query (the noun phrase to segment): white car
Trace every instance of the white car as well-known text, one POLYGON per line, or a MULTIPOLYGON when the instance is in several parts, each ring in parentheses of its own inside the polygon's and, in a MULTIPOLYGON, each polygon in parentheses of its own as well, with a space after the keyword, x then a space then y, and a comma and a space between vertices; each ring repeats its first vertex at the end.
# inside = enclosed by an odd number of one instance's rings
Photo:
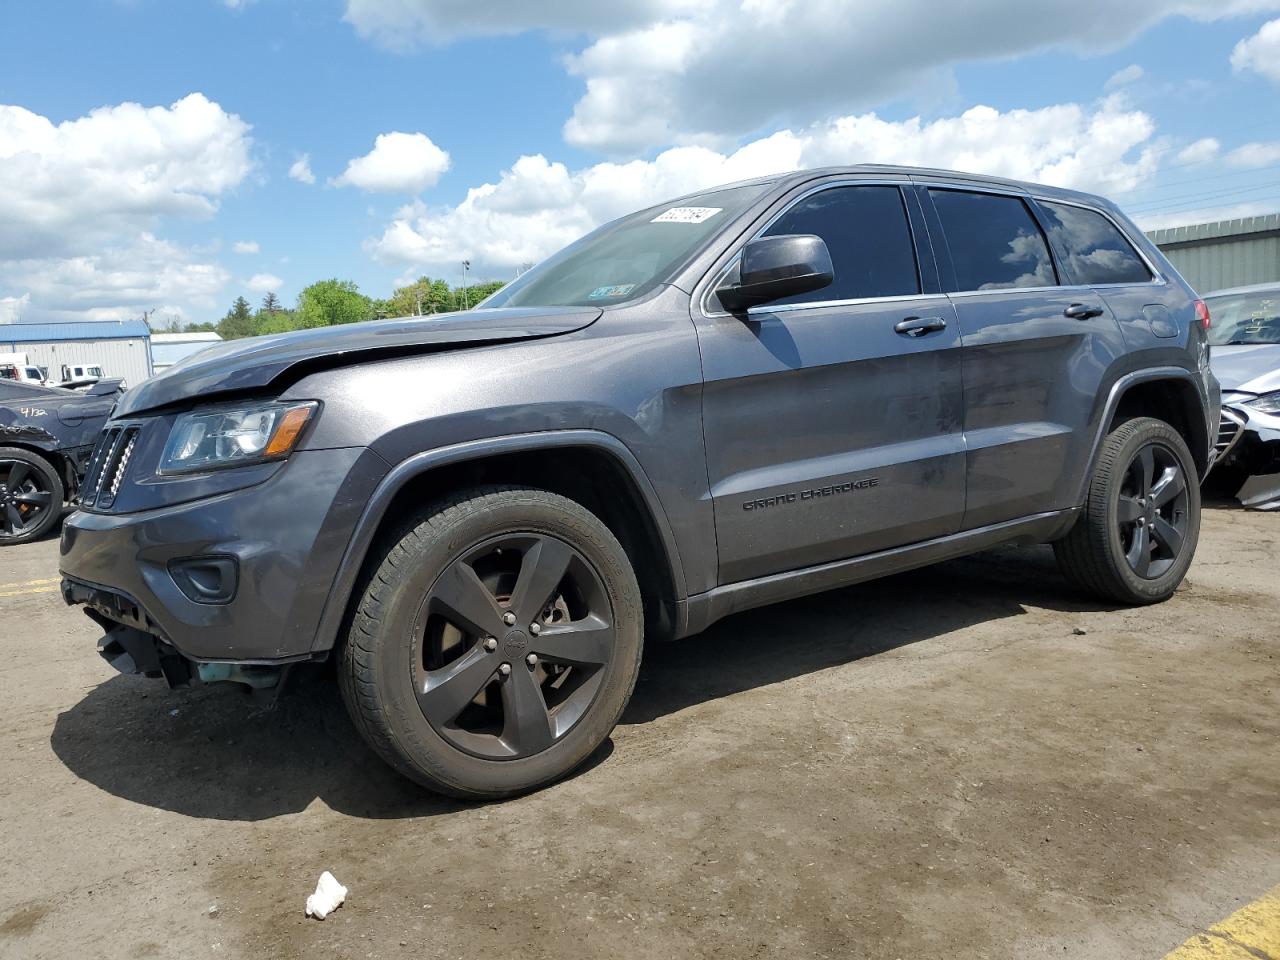
POLYGON ((1222 418, 1217 447, 1218 459, 1206 482, 1217 491, 1237 498, 1247 509, 1280 510, 1280 282, 1217 291, 1203 297, 1211 314, 1211 366, 1222 387, 1222 418))

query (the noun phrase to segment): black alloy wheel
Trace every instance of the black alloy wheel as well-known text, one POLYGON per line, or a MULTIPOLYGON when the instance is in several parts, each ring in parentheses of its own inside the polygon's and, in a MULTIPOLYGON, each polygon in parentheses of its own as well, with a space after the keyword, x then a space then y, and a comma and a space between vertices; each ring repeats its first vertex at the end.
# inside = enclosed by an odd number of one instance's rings
POLYGON ((602 579, 582 553, 556 537, 538 533, 518 533, 489 539, 456 558, 439 576, 425 598, 414 628, 413 686, 424 717, 444 740, 474 756, 497 760, 529 757, 546 749, 566 735, 590 707, 614 650, 613 614, 602 579))
POLYGON ((35 539, 48 530, 57 520, 62 508, 63 488, 55 470, 47 462, 24 450, 8 448, 0 450, 0 544, 10 545, 35 539))
POLYGON ((1159 440, 1149 442, 1139 449, 1126 468, 1120 492, 1116 520, 1126 561, 1133 572, 1143 579, 1154 580, 1164 575, 1176 563, 1185 543, 1190 510, 1187 480, 1177 454, 1159 440))

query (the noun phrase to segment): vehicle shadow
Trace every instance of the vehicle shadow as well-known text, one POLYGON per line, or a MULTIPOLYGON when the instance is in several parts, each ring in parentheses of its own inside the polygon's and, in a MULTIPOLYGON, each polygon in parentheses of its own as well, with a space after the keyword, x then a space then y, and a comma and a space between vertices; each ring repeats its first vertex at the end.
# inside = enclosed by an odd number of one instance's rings
MULTIPOLYGON (((393 818, 447 814, 465 805, 432 795, 391 771, 361 740, 339 702, 329 667, 311 667, 294 672, 289 689, 270 707, 257 706, 229 685, 172 692, 156 681, 120 676, 102 683, 57 719, 50 740, 55 754, 77 776, 120 798, 198 818, 253 822, 300 811, 318 799, 337 811, 364 818, 393 818)), ((1024 613, 1028 605, 1066 611, 1107 609, 1073 593, 1059 576, 1047 548, 996 551, 825 594, 735 615, 700 635, 678 643, 651 645, 623 724, 643 724, 683 708, 863 658, 963 628, 1024 613)), ((583 770, 602 762, 613 749, 611 740, 598 750, 583 770)))

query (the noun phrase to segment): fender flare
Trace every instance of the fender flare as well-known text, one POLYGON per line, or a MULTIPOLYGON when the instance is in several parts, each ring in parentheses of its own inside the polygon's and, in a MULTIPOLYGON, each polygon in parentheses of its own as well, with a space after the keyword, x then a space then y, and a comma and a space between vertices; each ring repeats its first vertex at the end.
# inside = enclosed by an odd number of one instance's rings
MULTIPOLYGON (((1088 469, 1085 473, 1076 500, 1077 504, 1083 504, 1087 497, 1089 484, 1104 440, 1112 419, 1115 415, 1124 394, 1129 388, 1140 383, 1161 380, 1180 380, 1190 384, 1202 401, 1207 400, 1196 377, 1187 368, 1175 366, 1149 368, 1131 372, 1120 377, 1112 384, 1097 429, 1088 459, 1088 469)), ((1213 434, 1211 426, 1206 421, 1207 438, 1210 442, 1210 450, 1206 450, 1206 457, 1210 453, 1213 434)))
POLYGON ((395 465, 379 482, 351 533, 313 639, 312 653, 320 653, 335 646, 357 579, 392 500, 413 479, 433 469, 500 454, 573 447, 589 447, 612 456, 629 474, 644 500, 643 506, 653 520, 672 576, 677 604, 685 599, 685 579, 679 552, 664 508, 653 486, 636 457, 623 442, 611 434, 591 429, 569 429, 511 435, 464 442, 416 454, 395 465))

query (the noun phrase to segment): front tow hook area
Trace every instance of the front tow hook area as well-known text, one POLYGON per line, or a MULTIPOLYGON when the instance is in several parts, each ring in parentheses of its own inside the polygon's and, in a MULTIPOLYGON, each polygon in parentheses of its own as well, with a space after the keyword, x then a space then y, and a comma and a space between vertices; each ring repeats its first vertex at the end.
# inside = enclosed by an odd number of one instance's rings
POLYGON ((222 682, 236 683, 246 687, 253 693, 278 691, 289 665, 276 666, 225 662, 194 663, 151 634, 122 624, 103 625, 106 632, 97 645, 98 654, 120 673, 165 679, 170 689, 222 682))

